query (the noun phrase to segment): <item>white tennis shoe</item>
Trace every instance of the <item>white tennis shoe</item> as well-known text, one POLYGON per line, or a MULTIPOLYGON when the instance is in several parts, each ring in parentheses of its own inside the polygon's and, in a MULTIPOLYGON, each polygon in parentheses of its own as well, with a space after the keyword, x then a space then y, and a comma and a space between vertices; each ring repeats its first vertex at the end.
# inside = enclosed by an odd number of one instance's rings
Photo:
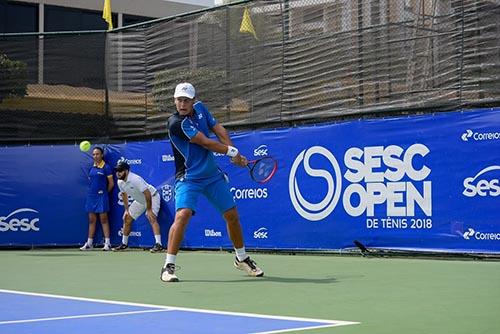
POLYGON ((170 263, 162 267, 160 279, 164 282, 178 282, 179 280, 175 274, 175 264, 170 263))
POLYGON ((112 250, 112 248, 110 244, 105 244, 103 248, 102 247, 102 251, 108 251, 112 250))
POLYGON ((248 275, 254 277, 262 277, 265 273, 257 266, 255 261, 254 261, 248 257, 244 260, 240 261, 236 258, 234 262, 234 266, 238 269, 247 272, 248 275))
POLYGON ((80 246, 80 250, 83 251, 88 251, 93 249, 93 245, 90 245, 86 242, 81 248, 80 246))

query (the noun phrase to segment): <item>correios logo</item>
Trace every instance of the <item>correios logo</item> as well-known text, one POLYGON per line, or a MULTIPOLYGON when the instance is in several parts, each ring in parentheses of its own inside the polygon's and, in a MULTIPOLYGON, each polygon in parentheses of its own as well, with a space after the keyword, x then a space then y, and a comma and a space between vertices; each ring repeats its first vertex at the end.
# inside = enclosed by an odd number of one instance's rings
MULTIPOLYGON (((142 235, 141 231, 130 231, 129 236, 130 237, 141 237, 142 235)), ((118 236, 121 237, 123 236, 123 228, 121 228, 118 232, 118 236)))
POLYGON ((130 165, 138 165, 142 164, 142 159, 128 159, 122 156, 117 162, 117 164, 121 162, 126 162, 130 165))
POLYGON ((430 151, 424 144, 414 144, 405 149, 396 145, 363 147, 365 148, 352 147, 345 152, 343 160, 346 170, 343 176, 348 186, 342 189, 342 173, 338 162, 334 155, 326 148, 319 146, 312 147, 299 153, 292 165, 289 178, 289 192, 291 201, 296 211, 304 218, 311 221, 319 221, 331 214, 340 200, 343 190, 342 201, 345 212, 355 218, 364 214, 368 217, 375 217, 375 207, 380 207, 385 210, 384 215, 391 217, 415 216, 416 208, 420 208, 426 216, 432 216, 432 182, 426 180, 432 171, 423 163, 423 159, 430 151), (310 203, 299 189, 312 180, 308 177, 323 179, 327 186, 327 190, 320 202, 310 203), (311 168, 310 159, 315 155, 321 155, 328 162, 323 169, 311 168), (297 176, 297 170, 302 166, 306 175, 299 180, 297 176))
POLYGON ((500 171, 500 166, 494 165, 493 166, 489 166, 483 169, 474 176, 464 179, 463 184, 464 188, 463 193, 464 196, 471 197, 479 196, 483 197, 488 196, 495 197, 500 195, 500 184, 498 178, 489 177, 485 177, 484 174, 495 171, 500 171))
POLYGON ((496 131, 497 132, 476 132, 470 129, 468 129, 461 135, 461 139, 464 141, 470 141, 468 140, 478 141, 499 140, 500 138, 500 132, 496 131))
POLYGON ((500 241, 500 233, 498 232, 484 232, 476 231, 472 228, 468 228, 468 230, 467 231, 463 233, 463 237, 465 240, 476 239, 474 240, 489 241, 500 241))
POLYGON ((461 138, 463 141, 467 141, 472 137, 473 133, 473 131, 469 129, 467 129, 465 133, 462 134, 461 138))
POLYGON ((231 186, 230 191, 233 195, 233 199, 237 200, 248 199, 266 199, 268 196, 268 189, 266 188, 238 188, 232 187, 231 186))
POLYGON ((469 227, 468 231, 464 232, 463 234, 463 238, 467 240, 469 240, 475 233, 474 229, 470 228, 469 227))
POLYGON ((22 232, 35 231, 39 231, 37 224, 39 222, 39 218, 37 216, 36 218, 32 217, 28 218, 29 216, 34 214, 38 214, 38 211, 30 208, 21 208, 16 210, 5 216, 0 217, 0 232, 8 232, 10 231, 15 232, 19 231, 22 232))

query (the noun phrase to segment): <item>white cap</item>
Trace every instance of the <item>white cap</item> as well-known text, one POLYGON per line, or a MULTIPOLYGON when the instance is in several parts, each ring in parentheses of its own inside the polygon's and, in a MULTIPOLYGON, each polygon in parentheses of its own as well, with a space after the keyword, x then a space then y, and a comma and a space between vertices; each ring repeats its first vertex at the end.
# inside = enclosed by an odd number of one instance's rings
POLYGON ((175 89, 174 98, 182 97, 186 97, 192 100, 195 96, 195 89, 192 84, 185 82, 177 85, 175 89))

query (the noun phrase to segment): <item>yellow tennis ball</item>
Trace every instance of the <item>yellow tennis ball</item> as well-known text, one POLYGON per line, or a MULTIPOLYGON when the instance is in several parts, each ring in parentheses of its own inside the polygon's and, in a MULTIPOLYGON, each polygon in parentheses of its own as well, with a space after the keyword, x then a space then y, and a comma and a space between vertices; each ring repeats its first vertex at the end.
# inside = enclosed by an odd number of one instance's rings
POLYGON ((88 141, 82 141, 79 145, 79 147, 82 152, 86 152, 90 150, 91 146, 91 143, 88 141))

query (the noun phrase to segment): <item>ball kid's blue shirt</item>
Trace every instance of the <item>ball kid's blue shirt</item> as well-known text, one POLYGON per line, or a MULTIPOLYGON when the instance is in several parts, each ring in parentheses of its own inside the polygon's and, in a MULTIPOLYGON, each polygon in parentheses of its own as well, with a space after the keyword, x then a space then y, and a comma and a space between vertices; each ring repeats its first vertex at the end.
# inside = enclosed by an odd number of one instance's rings
POLYGON ((213 177, 221 173, 215 161, 213 153, 200 145, 189 142, 199 131, 208 137, 212 129, 217 123, 215 119, 202 102, 198 101, 193 106, 193 116, 181 116, 178 112, 169 117, 168 122, 168 131, 174 155, 176 167, 176 179, 183 178, 187 180, 205 179, 213 177))
POLYGON ((97 165, 95 164, 90 168, 89 173, 89 179, 90 181, 88 194, 98 194, 107 193, 107 181, 108 183, 107 177, 112 174, 112 170, 110 166, 103 161, 97 165))

